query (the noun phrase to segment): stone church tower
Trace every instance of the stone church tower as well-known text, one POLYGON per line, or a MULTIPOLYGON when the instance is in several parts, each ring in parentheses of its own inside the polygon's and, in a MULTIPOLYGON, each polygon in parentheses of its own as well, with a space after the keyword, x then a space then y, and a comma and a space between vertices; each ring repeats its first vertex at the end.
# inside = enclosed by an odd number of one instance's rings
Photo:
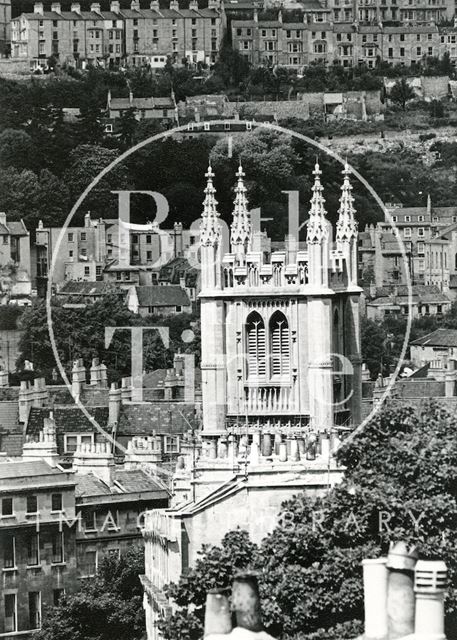
POLYGON ((238 169, 233 215, 230 232, 230 252, 223 255, 221 231, 212 171, 208 169, 201 229, 201 252, 202 286, 201 295, 202 350, 203 436, 209 442, 223 434, 241 432, 248 434, 281 431, 297 435, 301 432, 328 432, 337 425, 356 426, 360 421, 361 387, 361 370, 358 303, 361 289, 357 285, 357 229, 348 165, 344 169, 335 242, 332 237, 332 227, 326 216, 320 167, 316 162, 305 246, 303 250, 276 251, 266 256, 256 248, 249 216, 243 169, 238 169))
POLYGON ((180 456, 173 481, 172 508, 147 512, 144 524, 145 551, 144 602, 148 640, 158 640, 157 619, 168 603, 165 585, 176 580, 197 561, 202 544, 220 544, 224 534, 239 527, 247 531, 256 544, 278 525, 287 524, 284 502, 303 491, 311 496, 324 493, 341 481, 344 472, 334 455, 342 432, 360 423, 361 373, 357 273, 357 229, 348 166, 344 169, 335 242, 325 211, 320 167, 316 163, 305 247, 300 249, 297 242, 289 244, 288 251, 279 251, 267 256, 260 251, 251 224, 242 167, 238 171, 230 239, 230 253, 223 253, 221 228, 211 166, 208 170, 201 229, 201 294, 203 427, 197 438, 190 438, 187 455, 180 456))

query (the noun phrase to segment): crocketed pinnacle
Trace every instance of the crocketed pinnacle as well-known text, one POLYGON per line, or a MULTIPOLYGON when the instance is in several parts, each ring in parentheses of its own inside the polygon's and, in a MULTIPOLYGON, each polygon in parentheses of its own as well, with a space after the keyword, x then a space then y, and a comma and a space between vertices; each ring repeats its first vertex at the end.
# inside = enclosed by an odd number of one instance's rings
POLYGON ((248 210, 248 203, 246 195, 246 188, 243 179, 245 174, 240 163, 240 165, 237 173, 237 185, 235 189, 235 198, 234 203, 233 218, 231 226, 231 242, 232 248, 236 246, 242 246, 246 248, 250 240, 251 232, 251 228, 248 210))
POLYGON ((314 185, 312 189, 313 193, 311 200, 311 206, 309 214, 309 218, 307 228, 307 242, 314 244, 321 242, 328 238, 329 233, 328 224, 326 217, 326 213, 324 205, 325 201, 322 194, 323 192, 323 187, 320 180, 321 172, 317 159, 313 173, 315 177, 314 185))
POLYGON ((352 195, 352 186, 350 182, 350 167, 346 161, 343 173, 344 179, 341 189, 340 206, 338 212, 338 219, 336 227, 336 239, 337 243, 341 243, 348 242, 357 236, 357 223, 355 219, 355 210, 353 205, 354 199, 352 195))
POLYGON ((212 246, 218 244, 221 235, 221 231, 219 219, 219 214, 217 210, 217 202, 215 198, 215 189, 213 183, 214 174, 210 164, 205 175, 207 179, 207 185, 205 189, 205 197, 203 205, 202 221, 200 227, 200 242, 201 246, 212 246))

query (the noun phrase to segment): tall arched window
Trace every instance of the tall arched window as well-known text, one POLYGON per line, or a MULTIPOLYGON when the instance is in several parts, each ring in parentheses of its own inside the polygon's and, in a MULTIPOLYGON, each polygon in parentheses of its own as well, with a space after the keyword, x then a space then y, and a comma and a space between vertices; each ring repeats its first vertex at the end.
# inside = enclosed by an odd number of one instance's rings
POLYGON ((263 320, 257 312, 252 312, 248 317, 246 321, 247 353, 247 357, 248 377, 261 377, 265 376, 266 368, 266 354, 265 325, 263 320))
POLYGON ((270 321, 270 334, 271 356, 271 370, 272 376, 277 376, 288 375, 290 372, 290 345, 289 328, 287 320, 283 313, 276 311, 273 315, 270 321))

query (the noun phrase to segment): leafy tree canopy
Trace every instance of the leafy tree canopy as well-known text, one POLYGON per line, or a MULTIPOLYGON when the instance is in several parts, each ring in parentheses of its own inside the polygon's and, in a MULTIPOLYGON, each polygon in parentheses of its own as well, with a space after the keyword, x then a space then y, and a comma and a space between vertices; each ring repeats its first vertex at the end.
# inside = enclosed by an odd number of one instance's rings
POLYGON ((143 594, 139 576, 144 573, 144 548, 140 547, 132 547, 118 558, 114 556, 107 556, 101 561, 97 577, 84 582, 83 587, 78 593, 65 595, 57 607, 45 612, 41 630, 35 634, 34 640, 66 640, 70 637, 74 640, 124 640, 128 638, 140 640, 144 637, 145 629, 142 601, 143 594))
POLYGON ((402 540, 418 546, 420 556, 427 559, 443 559, 449 567, 450 587, 446 602, 448 638, 456 639, 457 619, 457 447, 453 418, 436 404, 424 405, 420 411, 391 402, 378 413, 364 430, 342 447, 338 458, 347 470, 343 482, 321 497, 313 498, 303 493, 283 504, 277 526, 258 548, 251 543, 246 532, 235 531, 225 536, 221 546, 204 548, 196 565, 177 585, 170 585, 169 592, 177 606, 175 614, 161 625, 166 640, 196 640, 201 636, 205 596, 208 588, 229 586, 234 572, 240 567, 258 570, 266 627, 274 635, 305 640, 321 638, 352 637, 360 633, 363 612, 362 560, 367 557, 378 557, 387 553, 390 542, 402 540))

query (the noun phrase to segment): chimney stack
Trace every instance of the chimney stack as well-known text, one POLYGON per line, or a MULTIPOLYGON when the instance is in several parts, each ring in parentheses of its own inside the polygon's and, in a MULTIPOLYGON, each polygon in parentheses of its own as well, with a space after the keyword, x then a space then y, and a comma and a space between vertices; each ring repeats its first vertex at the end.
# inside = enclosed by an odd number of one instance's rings
POLYGON ((447 569, 446 564, 442 561, 431 561, 419 560, 416 565, 415 570, 415 582, 414 589, 416 596, 415 623, 414 634, 415 640, 446 640, 444 629, 444 598, 447 585, 447 569))
POLYGON ((61 14, 61 6, 60 2, 53 2, 51 5, 51 11, 58 14, 61 14))
MULTIPOLYGON (((44 10, 43 3, 41 2, 35 2, 34 7, 34 14, 43 15, 44 10)), ((2 212, 0 212, 0 223, 5 224, 3 223, 2 222, 2 216, 6 218, 6 214, 2 212)))
POLYGON ((74 454, 73 463, 73 467, 76 472, 82 475, 93 474, 110 487, 113 483, 114 457, 111 451, 111 444, 107 442, 79 445, 74 454))
POLYGON ((120 13, 120 4, 119 0, 112 0, 110 4, 110 11, 117 14, 120 13))
POLYGON ((90 385, 105 389, 107 388, 107 368, 105 364, 100 363, 98 358, 94 358, 91 365, 90 372, 90 385))
POLYGON ((110 426, 118 424, 120 415, 121 405, 121 400, 122 392, 115 383, 112 383, 109 392, 109 414, 108 423, 110 426))
POLYGON ((81 394, 86 381, 86 371, 82 359, 78 359, 74 361, 72 372, 72 392, 73 398, 78 399, 81 394))
POLYGON ((100 14, 101 12, 101 8, 100 3, 92 3, 90 6, 90 10, 91 12, 100 14))
POLYGON ((81 12, 81 7, 80 3, 76 2, 75 2, 71 4, 71 11, 75 13, 80 14, 81 12))
POLYGON ((54 468, 57 464, 59 458, 57 446, 55 421, 51 412, 49 418, 44 418, 44 424, 43 428, 38 435, 38 439, 27 437, 26 441, 23 446, 23 450, 22 461, 34 461, 38 459, 42 459, 54 468))

